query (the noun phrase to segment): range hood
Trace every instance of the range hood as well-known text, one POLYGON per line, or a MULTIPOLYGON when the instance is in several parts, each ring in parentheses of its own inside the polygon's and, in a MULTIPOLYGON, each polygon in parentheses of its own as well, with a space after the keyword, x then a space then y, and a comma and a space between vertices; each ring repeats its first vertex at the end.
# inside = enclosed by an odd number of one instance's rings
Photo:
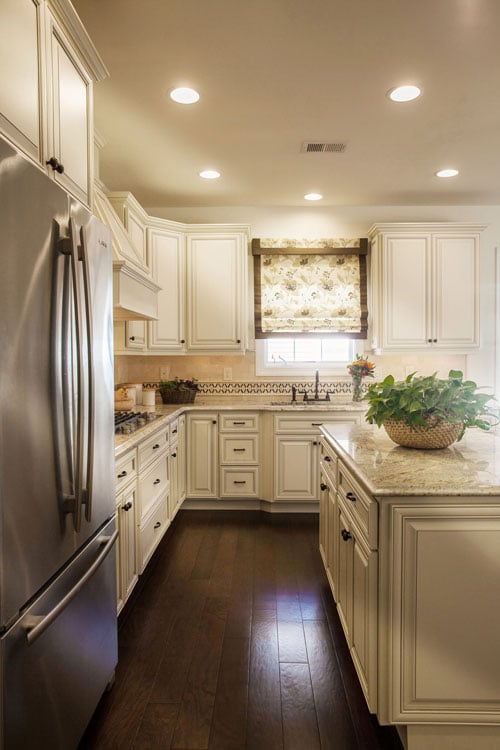
POLYGON ((102 183, 96 180, 94 186, 94 212, 102 222, 110 228, 112 237, 113 263, 113 301, 114 307, 113 316, 115 320, 156 320, 158 316, 158 305, 157 298, 158 292, 161 288, 153 280, 144 267, 130 239, 124 226, 106 195, 102 183))

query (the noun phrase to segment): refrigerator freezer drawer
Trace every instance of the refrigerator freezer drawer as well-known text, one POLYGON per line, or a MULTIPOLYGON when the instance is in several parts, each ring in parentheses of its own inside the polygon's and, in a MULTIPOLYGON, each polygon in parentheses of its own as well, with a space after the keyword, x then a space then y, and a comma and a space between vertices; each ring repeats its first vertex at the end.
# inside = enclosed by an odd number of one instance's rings
POLYGON ((3 729, 4 750, 41 747, 56 750, 71 750, 76 747, 115 668, 117 660, 116 586, 115 553, 113 541, 116 525, 113 517, 7 632, 1 640, 3 729))

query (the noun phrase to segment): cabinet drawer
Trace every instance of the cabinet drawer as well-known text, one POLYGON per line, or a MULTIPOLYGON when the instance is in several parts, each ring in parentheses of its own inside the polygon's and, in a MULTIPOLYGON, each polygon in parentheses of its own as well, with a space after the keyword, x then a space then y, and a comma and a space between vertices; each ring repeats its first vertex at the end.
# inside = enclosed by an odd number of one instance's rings
POLYGON ((258 435, 247 435, 238 437, 230 435, 220 435, 219 440, 220 462, 223 464, 237 464, 258 463, 258 435))
POLYGON ((274 416, 274 426, 275 432, 290 433, 306 433, 315 434, 319 433, 321 425, 326 422, 333 421, 330 414, 317 412, 312 414, 279 414, 274 416))
POLYGON ((164 429, 156 433, 139 445, 138 452, 138 456, 139 472, 143 469, 163 451, 168 447, 168 437, 169 431, 167 426, 164 429))
POLYGON ((151 466, 139 479, 140 518, 143 519, 150 510, 152 506, 159 497, 167 492, 168 488, 168 470, 167 457, 165 454, 151 466))
POLYGON ((366 537, 366 541, 370 549, 377 549, 378 533, 378 505, 359 485, 341 462, 338 463, 338 491, 340 496, 343 500, 344 504, 363 533, 366 537))
POLYGON ((329 444, 324 438, 320 442, 320 462, 322 471, 333 489, 337 489, 337 474, 338 458, 336 454, 329 444))
POLYGON ((220 419, 220 432, 258 431, 259 427, 259 414, 255 413, 233 413, 231 414, 221 414, 220 419))
POLYGON ((115 489, 117 494, 122 491, 122 489, 132 481, 136 479, 137 471, 137 460, 136 449, 119 458, 115 463, 115 489))
POLYGON ((169 425, 169 441, 171 445, 178 440, 179 423, 179 419, 174 419, 169 425))
POLYGON ((150 515, 144 521, 139 530, 139 551, 140 573, 142 573, 153 552, 164 534, 168 526, 167 505, 167 498, 165 495, 157 504, 150 515))
POLYGON ((220 497, 236 497, 241 496, 254 498, 259 496, 259 467, 245 468, 222 467, 220 473, 220 497))

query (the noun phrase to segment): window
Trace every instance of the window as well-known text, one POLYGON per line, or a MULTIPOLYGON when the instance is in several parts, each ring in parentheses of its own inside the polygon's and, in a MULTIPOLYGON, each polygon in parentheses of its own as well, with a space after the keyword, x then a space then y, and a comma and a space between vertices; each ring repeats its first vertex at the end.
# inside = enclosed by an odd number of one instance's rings
POLYGON ((313 370, 320 369, 322 373, 327 373, 331 375, 346 375, 346 365, 354 359, 357 342, 344 338, 321 338, 317 336, 293 338, 277 338, 256 340, 256 375, 287 375, 291 376, 304 375, 311 375, 313 370))

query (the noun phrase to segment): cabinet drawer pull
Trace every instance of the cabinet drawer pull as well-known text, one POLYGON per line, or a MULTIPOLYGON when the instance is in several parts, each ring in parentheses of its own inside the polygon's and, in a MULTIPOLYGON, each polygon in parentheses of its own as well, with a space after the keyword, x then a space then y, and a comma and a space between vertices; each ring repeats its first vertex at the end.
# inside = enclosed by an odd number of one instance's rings
POLYGON ((244 421, 233 421, 233 425, 244 425, 247 423, 244 421))
POLYGON ((117 477, 119 479, 124 477, 127 476, 127 472, 128 471, 124 470, 118 474, 117 477))
POLYGON ((153 528, 156 529, 160 528, 161 526, 161 522, 157 521, 159 522, 156 522, 153 528))
POLYGON ((341 532, 342 539, 347 542, 348 540, 352 538, 350 532, 345 529, 342 529, 341 532))
POLYGON ((323 491, 325 491, 329 489, 327 484, 326 486, 325 482, 320 484, 320 489, 323 491))
POLYGON ((331 462, 331 457, 327 455, 324 457, 324 461, 327 462, 331 462))
POLYGON ((355 495, 351 492, 350 491, 346 493, 346 498, 352 502, 355 502, 357 499, 355 495))
POLYGON ((244 448, 233 448, 233 451, 236 452, 244 452, 247 450, 244 448))
POLYGON ((246 480, 234 480, 233 483, 236 484, 242 485, 246 484, 246 480))
POLYGON ((123 510, 125 511, 129 511, 132 507, 132 503, 129 501, 123 506, 123 510))
POLYGON ((157 478, 158 479, 154 480, 153 485, 158 485, 161 481, 161 479, 157 478))
POLYGON ((314 427, 318 426, 322 426, 323 423, 311 423, 311 426, 315 426, 314 427))
POLYGON ((156 450, 160 448, 160 444, 156 443, 158 444, 156 444, 152 446, 152 450, 156 450))

